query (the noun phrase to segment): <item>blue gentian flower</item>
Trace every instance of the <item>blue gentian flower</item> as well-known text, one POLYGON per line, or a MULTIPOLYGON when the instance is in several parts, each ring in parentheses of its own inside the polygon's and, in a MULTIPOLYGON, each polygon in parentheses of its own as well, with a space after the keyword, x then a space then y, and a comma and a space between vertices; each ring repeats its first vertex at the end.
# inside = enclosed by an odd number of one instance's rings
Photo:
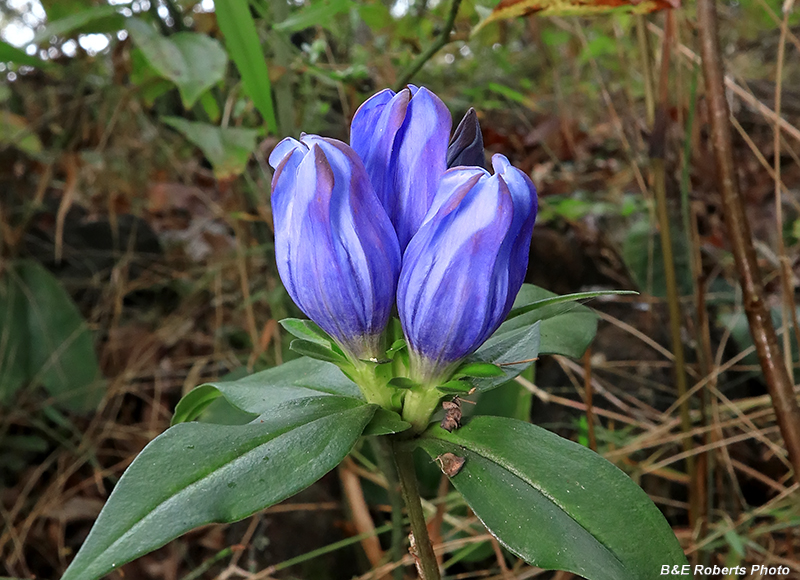
POLYGON ((527 175, 512 166, 504 156, 496 155, 492 159, 494 175, 479 167, 455 167, 444 173, 433 203, 420 229, 410 242, 404 254, 397 295, 398 312, 410 351, 412 378, 424 384, 434 384, 447 378, 459 361, 476 350, 498 327, 509 312, 525 276, 532 230, 537 210, 536 189, 527 175))
POLYGON ((390 88, 381 91, 363 103, 354 116, 351 126, 351 146, 362 159, 377 194, 394 224, 400 246, 404 250, 424 219, 436 193, 440 179, 445 169, 452 118, 446 106, 435 94, 425 88, 410 86, 395 94, 390 88))
POLYGON ((300 141, 288 138, 279 143, 270 156, 269 162, 275 169, 272 185, 272 202, 277 266, 282 280, 289 294, 301 310, 339 343, 350 356, 358 360, 381 356, 380 339, 393 307, 401 260, 400 247, 391 222, 376 194, 361 160, 351 148, 344 142, 305 134, 300 141))

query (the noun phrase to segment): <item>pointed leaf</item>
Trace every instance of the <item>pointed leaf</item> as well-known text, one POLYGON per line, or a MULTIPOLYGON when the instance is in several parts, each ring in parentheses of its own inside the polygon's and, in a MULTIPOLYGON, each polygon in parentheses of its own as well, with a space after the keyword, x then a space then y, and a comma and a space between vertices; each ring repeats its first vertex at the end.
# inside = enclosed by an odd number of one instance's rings
POLYGON ((228 426, 197 423, 183 423, 172 427, 149 444, 134 461, 120 480, 79 552, 61 580, 95 580, 117 567, 151 551, 190 530, 209 523, 237 521, 278 502, 305 488, 336 466, 348 454, 377 408, 349 398, 323 397, 287 404, 247 425, 228 426))
POLYGON ((272 97, 269 73, 254 21, 247 0, 215 0, 215 12, 220 29, 225 39, 226 45, 240 73, 245 90, 263 117, 268 128, 273 134, 277 134, 277 124, 272 97))
POLYGON ((597 318, 593 311, 586 306, 573 302, 562 302, 556 294, 529 284, 524 284, 514 303, 514 311, 521 312, 534 303, 539 305, 535 309, 510 318, 499 327, 496 336, 540 321, 540 330, 541 340, 538 351, 542 354, 560 354, 576 358, 580 358, 596 334, 597 318), (552 302, 543 302, 552 298, 552 302))
POLYGON ((686 563, 685 556, 667 521, 645 492, 624 473, 591 450, 528 423, 500 417, 477 417, 450 434, 437 426, 429 430, 420 444, 433 458, 448 452, 467 459, 460 471, 451 480, 475 513, 502 544, 532 565, 546 569, 566 570, 590 580, 652 580, 660 576, 661 566, 669 564, 671 569, 686 563))
POLYGON ((563 303, 573 302, 603 296, 638 295, 639 293, 635 291, 615 290, 613 291, 592 291, 568 294, 566 295, 555 295, 549 298, 536 299, 532 302, 518 306, 516 304, 527 299, 527 294, 520 298, 518 294, 515 304, 507 318, 512 318, 536 309, 563 303))
MULTIPOLYGON (((303 357, 234 381, 218 381, 205 384, 198 388, 209 387, 221 393, 229 403, 245 412, 260 415, 279 405, 292 401, 329 395, 336 395, 359 399, 363 398, 359 389, 336 365, 314 359, 303 357)), ((198 389, 194 389, 183 398, 191 400, 185 403, 181 401, 176 409, 176 415, 185 413, 184 409, 192 408, 196 403, 195 397, 201 399, 203 394, 191 395, 198 389)))
POLYGON ((336 352, 330 347, 319 343, 301 339, 295 339, 290 344, 290 350, 296 352, 301 355, 336 364, 348 364, 347 359, 343 356, 336 352))
POLYGON ((12 267, 10 279, 17 287, 13 300, 19 310, 12 317, 15 327, 19 328, 21 311, 25 319, 25 331, 21 336, 28 341, 22 344, 11 342, 4 347, 0 344, 0 354, 7 348, 17 349, 13 357, 24 357, 24 362, 17 360, 14 367, 18 373, 24 363, 26 381, 41 384, 55 399, 57 404, 77 412, 84 412, 96 407, 103 395, 103 383, 94 347, 92 334, 77 307, 57 279, 39 264, 33 261, 21 260, 12 267))
POLYGON ((298 338, 317 343, 330 348, 333 343, 333 341, 322 329, 311 320, 290 318, 279 321, 279 324, 288 332, 292 335, 298 338))

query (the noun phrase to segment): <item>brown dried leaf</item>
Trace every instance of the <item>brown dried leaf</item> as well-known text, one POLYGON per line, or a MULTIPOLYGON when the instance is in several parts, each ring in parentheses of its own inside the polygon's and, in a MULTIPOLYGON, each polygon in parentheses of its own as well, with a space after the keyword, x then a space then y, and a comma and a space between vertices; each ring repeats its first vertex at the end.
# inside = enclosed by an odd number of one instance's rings
POLYGON ((543 16, 587 16, 612 12, 622 12, 644 14, 660 10, 680 7, 680 0, 502 0, 487 18, 477 25, 475 32, 490 22, 515 18, 532 14, 543 16))
POLYGON ((448 452, 436 457, 436 461, 439 462, 442 472, 446 475, 451 478, 457 475, 463 467, 467 459, 448 452))

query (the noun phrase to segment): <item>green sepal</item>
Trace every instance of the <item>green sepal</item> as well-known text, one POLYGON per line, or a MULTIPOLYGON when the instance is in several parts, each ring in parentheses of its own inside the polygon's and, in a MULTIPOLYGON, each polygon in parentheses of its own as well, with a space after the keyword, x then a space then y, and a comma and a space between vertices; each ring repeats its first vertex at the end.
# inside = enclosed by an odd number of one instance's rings
POLYGON ((419 387, 419 383, 416 382, 406 377, 395 377, 388 381, 388 385, 396 388, 405 389, 409 389, 419 387))
POLYGON ((455 377, 464 377, 487 378, 503 376, 505 375, 504 371, 496 365, 491 363, 477 362, 469 362, 456 369, 455 377))
POLYGON ((387 359, 393 360, 396 355, 401 351, 405 349, 407 345, 405 340, 401 338, 394 341, 386 352, 387 359))
POLYGON ((467 394, 474 388, 472 384, 463 380, 452 380, 436 387, 437 390, 445 394, 467 394))

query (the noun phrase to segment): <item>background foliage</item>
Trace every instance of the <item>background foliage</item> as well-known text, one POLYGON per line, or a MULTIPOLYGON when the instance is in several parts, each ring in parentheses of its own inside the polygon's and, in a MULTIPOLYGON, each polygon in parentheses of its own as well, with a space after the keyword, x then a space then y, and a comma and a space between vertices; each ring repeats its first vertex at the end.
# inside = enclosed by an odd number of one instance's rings
MULTIPOLYGON (((0 575, 57 578, 71 560, 121 473, 147 442, 167 427, 177 400, 196 385, 264 369, 294 357, 276 320, 299 315, 280 285, 272 258, 268 154, 281 137, 307 131, 345 139, 354 110, 372 92, 398 83, 445 30, 452 5, 434 0, 308 0, 304 2, 155 0, 5 0, 0 12, 0 238, 0 575)), ((679 282, 691 402, 690 437, 681 432, 665 304, 664 262, 657 229, 648 158, 664 15, 536 16, 488 22, 493 0, 463 0, 449 41, 412 78, 440 95, 457 118, 471 105, 478 109, 488 152, 502 152, 532 176, 542 195, 528 280, 558 293, 600 288, 636 288, 641 296, 595 299, 588 304, 600 317, 599 335, 584 360, 542 356, 535 372, 477 399, 479 412, 532 421, 601 453, 632 476, 664 511, 692 561, 720 565, 784 564, 800 575, 796 491, 750 344, 720 213, 707 133, 707 111, 699 77, 692 4, 676 11, 677 31, 668 79, 667 190, 679 282)), ((786 14, 787 33, 781 42, 782 5, 776 0, 720 3, 734 117, 737 165, 787 362, 796 369, 795 277, 785 291, 778 276, 782 262, 796 270, 800 237, 800 47, 797 9, 786 14), (777 78, 783 127, 776 151, 773 138, 777 78)), ((122 569, 131 578, 381 577, 389 572, 386 482, 374 467, 382 459, 365 443, 337 471, 299 496, 236 525, 205 527, 122 569)), ((497 546, 427 456, 420 454, 434 539, 443 546, 448 574, 529 578, 538 573, 497 546)), ((213 422, 239 423, 243 418, 208 386, 195 400, 213 422)), ((569 331, 590 336, 594 321, 585 309, 575 309, 569 331)))

